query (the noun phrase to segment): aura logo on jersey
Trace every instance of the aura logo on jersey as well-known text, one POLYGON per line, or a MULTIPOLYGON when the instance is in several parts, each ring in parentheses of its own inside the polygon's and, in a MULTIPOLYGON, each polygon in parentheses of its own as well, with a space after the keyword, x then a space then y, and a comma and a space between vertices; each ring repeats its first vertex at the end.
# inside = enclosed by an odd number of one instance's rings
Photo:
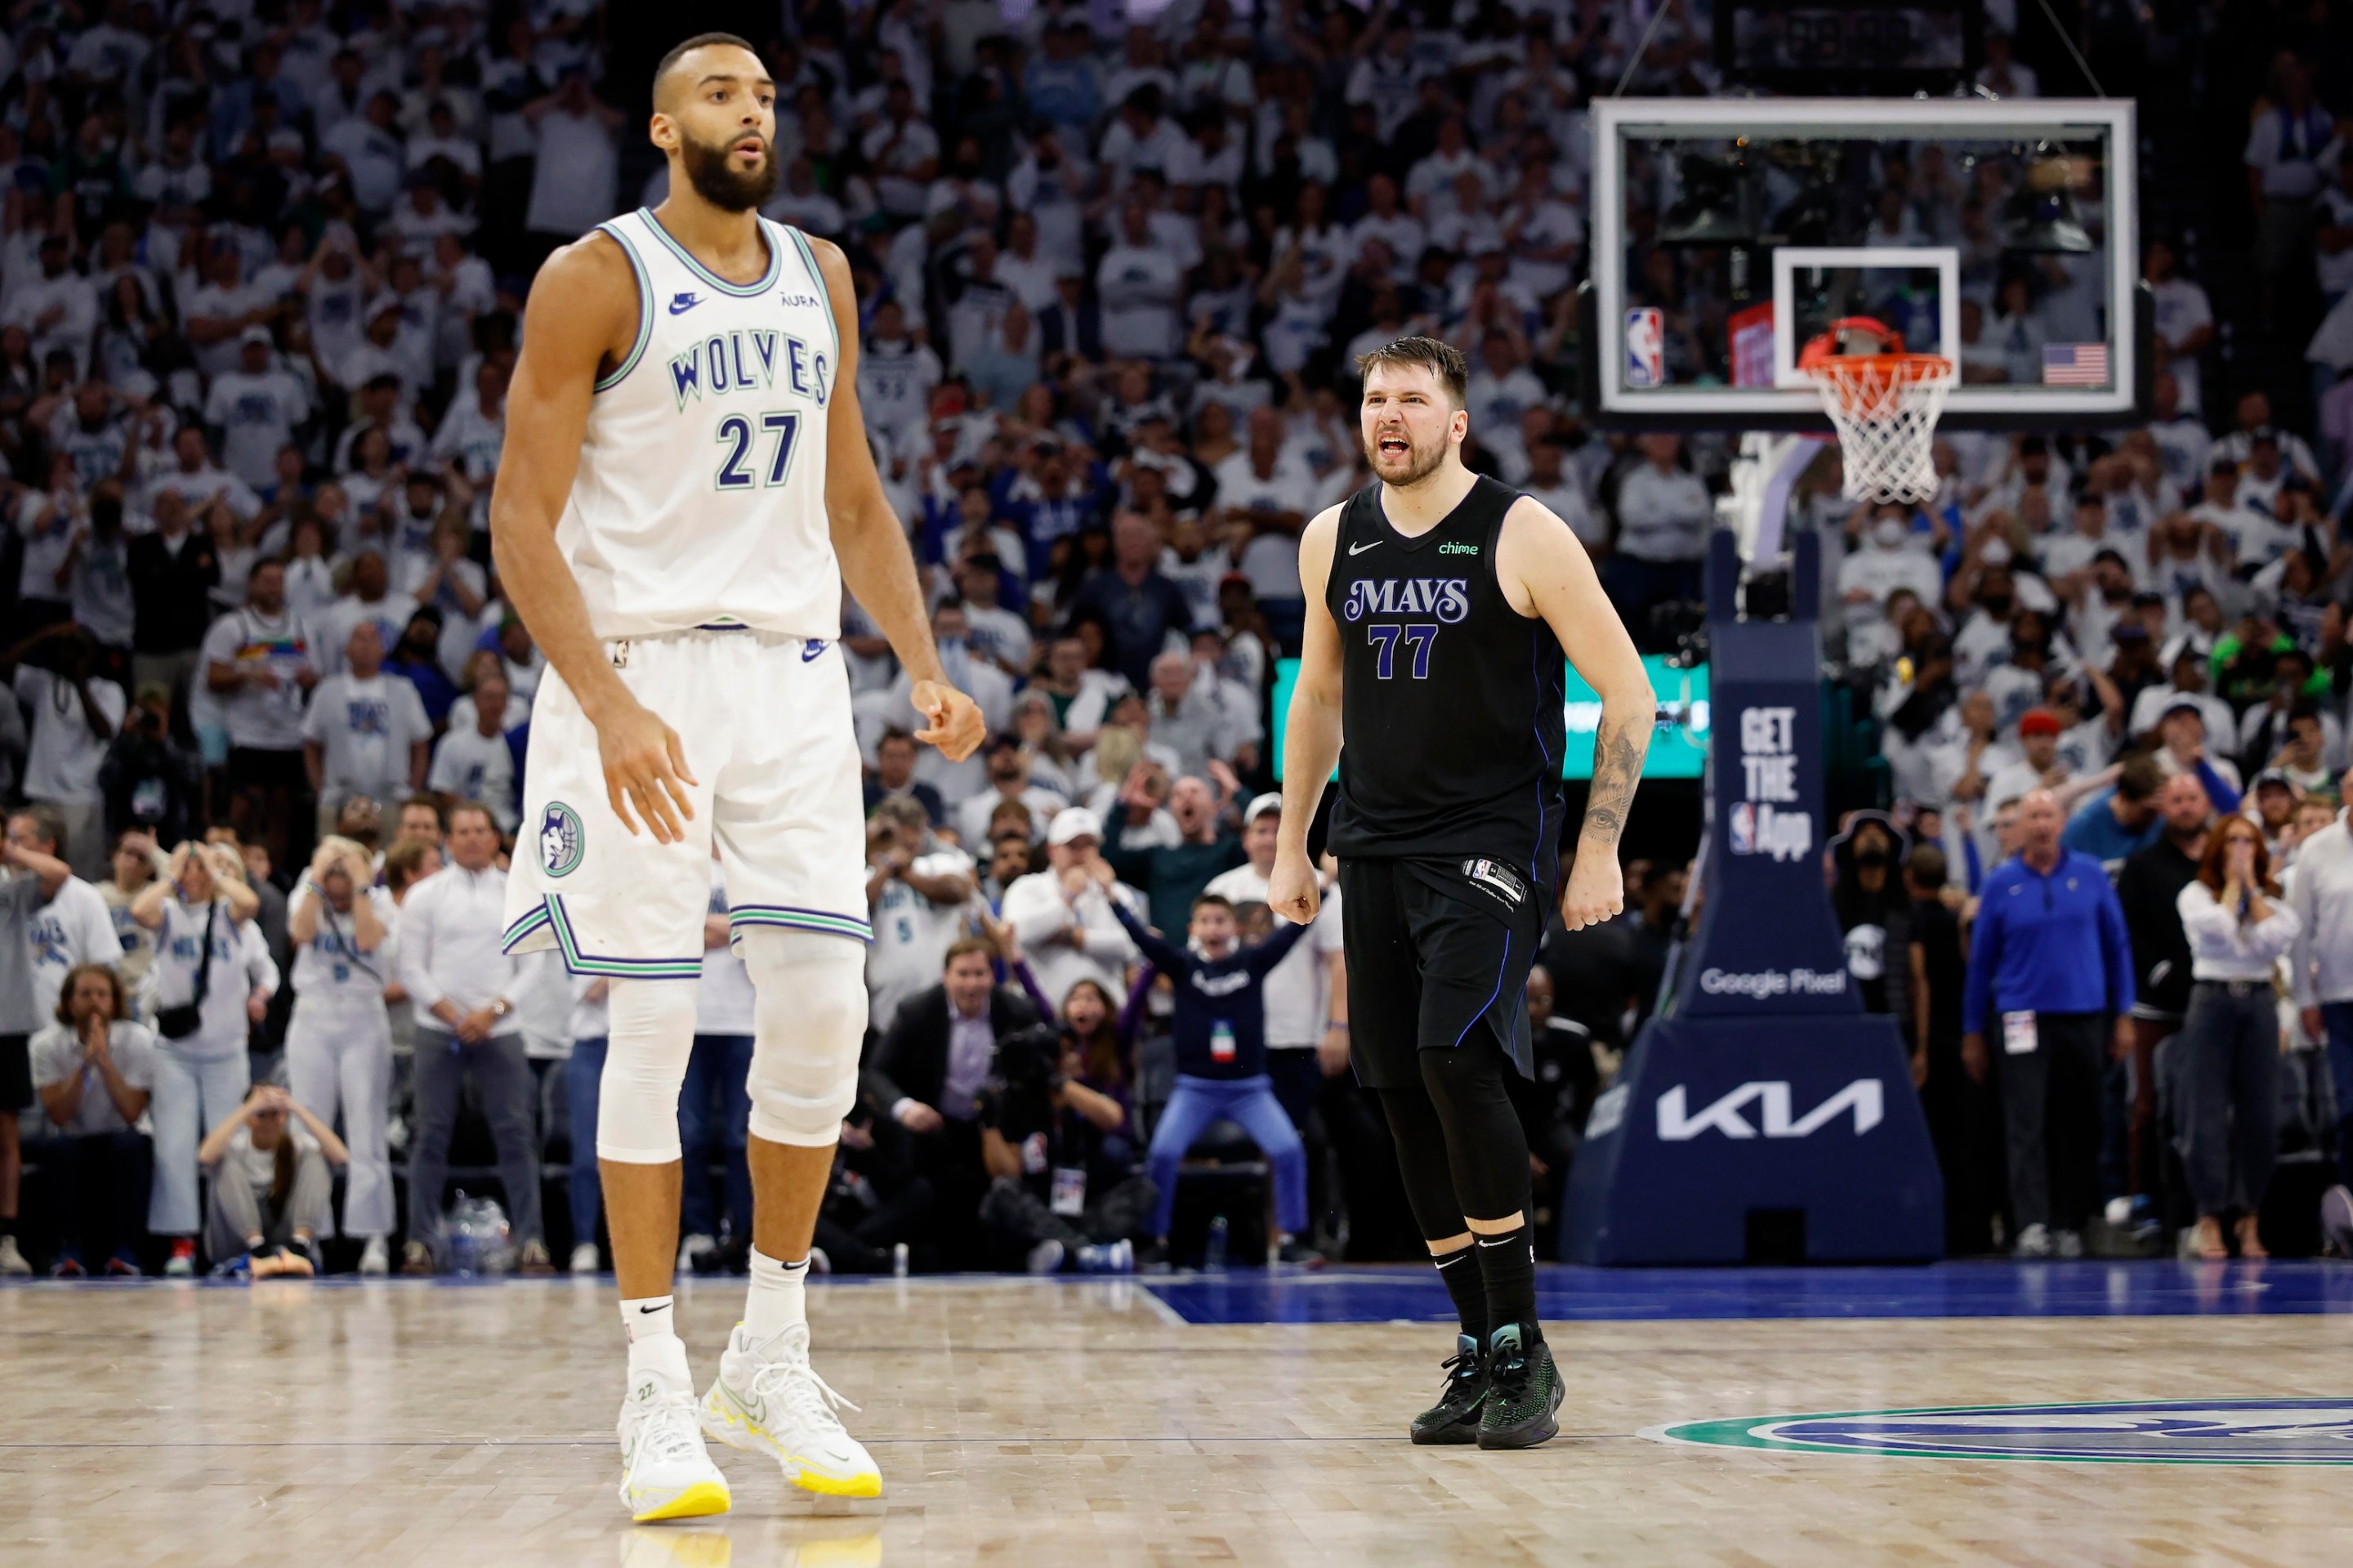
POLYGON ((551 877, 563 877, 577 868, 585 855, 585 827, 576 810, 561 801, 551 801, 544 810, 537 836, 543 869, 551 877))
POLYGON ((1685 1423, 1646 1429, 1640 1436, 1665 1443, 1778 1452, 1894 1457, 2221 1465, 2353 1465, 2353 1398, 2119 1402, 1905 1409, 1738 1418, 1685 1423))
POLYGON ((677 407, 681 412, 691 399, 773 388, 781 372, 793 392, 810 397, 822 408, 828 397, 829 366, 828 355, 798 339, 772 331, 738 329, 712 334, 670 359, 668 366, 677 407))
POLYGON ((1344 618, 1353 623, 1370 614, 1395 615, 1428 615, 1445 624, 1460 623, 1468 616, 1468 578, 1414 577, 1410 578, 1359 579, 1353 583, 1343 610, 1344 618))

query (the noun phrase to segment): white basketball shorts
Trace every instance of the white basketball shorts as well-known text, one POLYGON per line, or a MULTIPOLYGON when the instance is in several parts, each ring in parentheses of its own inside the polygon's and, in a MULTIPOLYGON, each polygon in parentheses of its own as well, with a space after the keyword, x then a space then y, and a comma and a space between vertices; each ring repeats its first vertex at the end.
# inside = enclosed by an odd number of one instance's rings
POLYGON ((532 708, 522 817, 508 883, 504 948, 511 954, 556 948, 573 974, 695 980, 701 972, 713 842, 723 863, 733 931, 756 926, 795 928, 870 941, 860 769, 845 664, 837 645, 738 629, 712 629, 607 644, 607 655, 634 695, 681 736, 694 810, 681 842, 657 843, 635 803, 640 831, 627 830, 610 807, 596 735, 569 689, 551 667, 543 675, 532 708))

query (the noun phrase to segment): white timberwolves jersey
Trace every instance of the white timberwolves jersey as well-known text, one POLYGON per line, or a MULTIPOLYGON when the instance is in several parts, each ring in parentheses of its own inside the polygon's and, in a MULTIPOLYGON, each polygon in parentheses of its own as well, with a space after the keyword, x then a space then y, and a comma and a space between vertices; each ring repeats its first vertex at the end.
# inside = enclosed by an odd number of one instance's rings
POLYGON ((759 219, 771 258, 766 276, 754 284, 731 284, 707 270, 643 208, 598 226, 627 251, 636 275, 640 323, 632 353, 596 387, 576 477, 556 535, 600 639, 636 637, 726 623, 813 640, 837 640, 841 588, 825 508, 828 407, 839 351, 826 288, 807 238, 787 226, 759 219))

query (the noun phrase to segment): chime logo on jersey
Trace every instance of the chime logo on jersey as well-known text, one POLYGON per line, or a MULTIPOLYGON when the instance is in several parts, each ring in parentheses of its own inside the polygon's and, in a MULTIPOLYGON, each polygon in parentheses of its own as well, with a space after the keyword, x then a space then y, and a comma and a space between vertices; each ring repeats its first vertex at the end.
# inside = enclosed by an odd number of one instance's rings
POLYGON ((1369 615, 1428 615, 1445 624, 1460 623, 1468 616, 1468 578, 1410 577, 1355 580, 1344 609, 1345 618, 1353 623, 1369 615))
POLYGON ((585 853, 585 831, 581 819, 572 807, 561 802, 551 802, 545 809, 537 836, 543 869, 551 877, 563 877, 577 868, 585 853))
POLYGON ((828 401, 829 369, 828 355, 796 338, 767 330, 738 330, 714 334, 671 358, 668 366, 677 407, 681 412, 690 400, 700 399, 706 392, 715 397, 736 392, 766 390, 774 387, 781 371, 793 392, 811 398, 822 408, 828 401))

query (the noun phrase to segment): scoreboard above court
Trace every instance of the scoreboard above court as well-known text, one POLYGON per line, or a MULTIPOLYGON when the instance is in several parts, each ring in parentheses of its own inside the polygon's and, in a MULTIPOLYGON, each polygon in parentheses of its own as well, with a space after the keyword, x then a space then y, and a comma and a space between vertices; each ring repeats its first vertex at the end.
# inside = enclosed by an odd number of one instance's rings
POLYGON ((1982 65, 1983 15, 1980 0, 1719 0, 1715 11, 1715 58, 1727 81, 1788 92, 1831 96, 1950 92, 1965 84, 1982 65))

